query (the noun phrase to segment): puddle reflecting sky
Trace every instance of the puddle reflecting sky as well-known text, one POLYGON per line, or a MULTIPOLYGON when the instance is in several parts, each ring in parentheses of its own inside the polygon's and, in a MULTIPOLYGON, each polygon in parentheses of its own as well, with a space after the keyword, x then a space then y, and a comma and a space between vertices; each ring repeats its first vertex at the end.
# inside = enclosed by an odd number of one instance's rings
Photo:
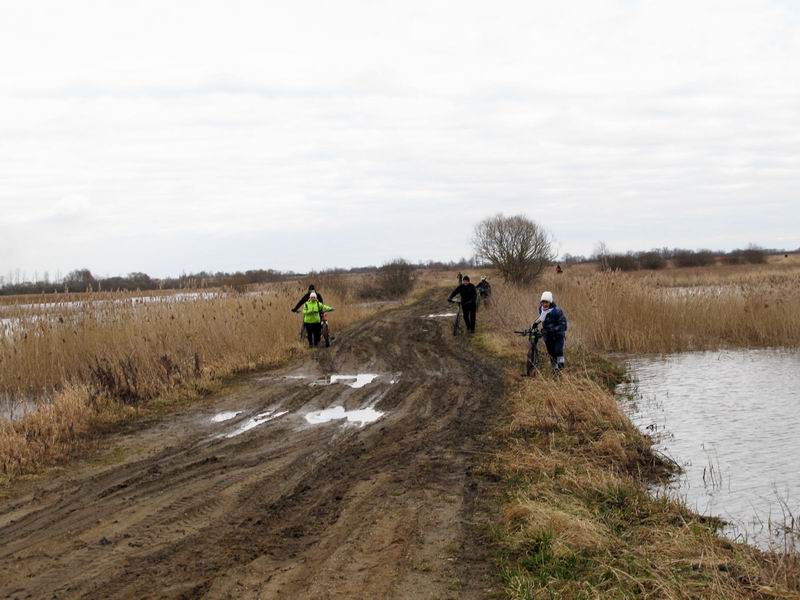
POLYGON ((330 422, 336 420, 345 420, 351 423, 356 423, 362 426, 377 421, 385 414, 372 408, 367 408, 356 410, 346 411, 344 407, 339 406, 306 414, 306 421, 311 424, 321 424, 330 422))
POLYGON ((326 385, 340 383, 356 389, 364 387, 372 382, 379 377, 379 374, 369 373, 358 373, 360 374, 349 375, 341 374, 328 376, 323 379, 316 380, 310 384, 316 386, 321 385, 326 385))
POLYGON ((213 416, 211 420, 216 423, 226 421, 234 418, 244 411, 226 411, 217 414, 213 416))
POLYGON ((234 430, 226 435, 225 437, 230 438, 235 437, 263 424, 280 417, 288 413, 288 411, 275 412, 273 411, 267 411, 254 416, 249 419, 240 425, 234 430))
POLYGON ((651 357, 631 359, 626 361, 638 384, 638 400, 622 402, 635 425, 657 439, 656 448, 676 460, 686 470, 675 483, 671 492, 686 499, 688 505, 701 513, 717 515, 733 523, 730 535, 743 535, 752 542, 765 547, 774 536, 769 523, 783 522, 786 508, 800 518, 800 355, 800 351, 758 350, 688 353, 659 358, 651 357))

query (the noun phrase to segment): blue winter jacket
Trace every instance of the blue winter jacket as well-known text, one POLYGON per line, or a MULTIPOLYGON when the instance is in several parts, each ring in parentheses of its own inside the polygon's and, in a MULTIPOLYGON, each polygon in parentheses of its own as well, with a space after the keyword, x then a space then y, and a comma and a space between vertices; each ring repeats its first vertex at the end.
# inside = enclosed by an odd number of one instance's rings
MULTIPOLYGON (((542 330, 546 335, 563 336, 566 334, 567 328, 567 320, 562 310, 553 302, 551 305, 552 310, 548 314, 542 324, 542 330)), ((539 313, 541 316, 542 310, 541 305, 539 305, 539 313)))

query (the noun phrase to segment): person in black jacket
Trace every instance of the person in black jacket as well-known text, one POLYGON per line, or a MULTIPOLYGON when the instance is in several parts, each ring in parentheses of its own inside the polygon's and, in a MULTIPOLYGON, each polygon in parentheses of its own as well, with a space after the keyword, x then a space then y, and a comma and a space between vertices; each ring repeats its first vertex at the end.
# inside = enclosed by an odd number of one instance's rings
POLYGON ((462 309, 463 316, 467 329, 470 333, 474 333, 476 325, 476 318, 477 300, 478 292, 475 285, 471 284, 469 277, 465 275, 460 285, 452 291, 447 300, 450 301, 457 295, 459 296, 462 309))
POLYGON ((314 284, 309 285, 307 293, 302 297, 292 310, 292 312, 297 312, 309 299, 312 292, 316 293, 316 298, 320 303, 324 303, 322 296, 318 291, 317 293, 314 284))

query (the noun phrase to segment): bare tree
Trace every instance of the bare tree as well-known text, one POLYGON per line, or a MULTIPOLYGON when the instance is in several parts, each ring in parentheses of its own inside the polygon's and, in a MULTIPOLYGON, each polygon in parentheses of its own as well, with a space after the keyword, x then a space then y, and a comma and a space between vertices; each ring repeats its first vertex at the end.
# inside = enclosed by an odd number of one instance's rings
POLYGON ((472 243, 478 258, 488 262, 508 281, 516 283, 531 283, 539 276, 544 268, 555 259, 551 236, 542 226, 522 215, 508 216, 498 214, 482 221, 475 227, 472 243))
POLYGON ((607 244, 603 241, 598 241, 591 257, 598 262, 600 270, 605 271, 610 270, 609 259, 610 251, 607 244))

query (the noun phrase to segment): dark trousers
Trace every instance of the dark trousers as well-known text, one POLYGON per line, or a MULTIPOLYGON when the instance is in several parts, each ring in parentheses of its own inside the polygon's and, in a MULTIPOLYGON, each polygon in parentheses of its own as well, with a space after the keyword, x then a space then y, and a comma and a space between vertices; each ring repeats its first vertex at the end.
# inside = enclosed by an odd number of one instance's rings
POLYGON ((558 366, 559 368, 564 365, 564 343, 565 339, 564 335, 550 334, 545 334, 543 339, 552 363, 554 367, 558 366))
POLYGON ((306 330, 309 346, 313 347, 318 345, 320 341, 321 331, 322 328, 321 323, 305 323, 306 330))
POLYGON ((475 332, 476 320, 476 309, 477 307, 475 303, 463 303, 462 306, 462 312, 465 324, 469 332, 475 332))

